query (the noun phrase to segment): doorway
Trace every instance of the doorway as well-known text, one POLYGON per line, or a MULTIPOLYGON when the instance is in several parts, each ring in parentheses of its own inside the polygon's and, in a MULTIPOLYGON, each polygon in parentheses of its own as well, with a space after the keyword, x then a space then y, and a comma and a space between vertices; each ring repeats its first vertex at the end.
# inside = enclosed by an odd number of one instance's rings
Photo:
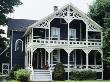
POLYGON ((38 49, 37 48, 33 54, 33 69, 45 69, 45 65, 47 65, 48 55, 48 54, 45 49, 41 48, 38 49))

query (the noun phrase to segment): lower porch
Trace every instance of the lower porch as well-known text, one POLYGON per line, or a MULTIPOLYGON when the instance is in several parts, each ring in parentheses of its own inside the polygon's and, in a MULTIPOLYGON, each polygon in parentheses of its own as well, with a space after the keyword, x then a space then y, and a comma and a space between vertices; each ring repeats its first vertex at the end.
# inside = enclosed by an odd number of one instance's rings
POLYGON ((50 75, 49 79, 50 77, 52 80, 52 71, 53 71, 56 64, 61 62, 64 65, 66 73, 67 73, 67 79, 69 79, 69 72, 73 71, 74 70, 79 70, 79 71, 81 70, 90 69, 97 72, 99 75, 100 73, 100 78, 98 79, 103 79, 103 71, 102 54, 97 50, 91 50, 88 54, 86 53, 81 49, 75 49, 68 54, 64 49, 58 49, 60 48, 55 49, 50 53, 49 53, 43 48, 39 48, 34 51, 32 57, 29 53, 27 57, 28 57, 27 60, 28 58, 27 67, 29 67, 33 72, 34 76, 36 75, 35 73, 36 71, 38 75, 39 74, 38 76, 42 74, 45 74, 41 76, 44 76, 45 75, 46 77, 45 73, 49 76, 48 74, 51 74, 50 75), (45 72, 43 71, 47 71, 45 72), (48 71, 48 73, 47 72, 48 71))

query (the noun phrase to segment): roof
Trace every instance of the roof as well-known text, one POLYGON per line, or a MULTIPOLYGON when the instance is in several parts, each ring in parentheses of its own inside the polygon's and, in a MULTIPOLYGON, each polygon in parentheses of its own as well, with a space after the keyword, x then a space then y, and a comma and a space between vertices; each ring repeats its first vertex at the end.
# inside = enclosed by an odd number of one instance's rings
POLYGON ((66 5, 56 11, 52 13, 46 17, 42 19, 37 22, 36 22, 33 24, 29 26, 24 35, 24 36, 30 31, 32 27, 35 27, 39 24, 47 19, 51 18, 57 13, 61 11, 69 6, 70 6, 75 10, 81 14, 83 17, 84 15, 84 18, 92 23, 95 23, 93 24, 97 26, 96 27, 101 29, 103 28, 90 18, 84 13, 81 11, 71 3, 70 3, 66 5))
POLYGON ((15 19, 9 18, 8 20, 7 27, 8 25, 8 30, 15 30, 26 31, 27 27, 31 25, 37 21, 38 20, 34 20, 24 19, 15 19))

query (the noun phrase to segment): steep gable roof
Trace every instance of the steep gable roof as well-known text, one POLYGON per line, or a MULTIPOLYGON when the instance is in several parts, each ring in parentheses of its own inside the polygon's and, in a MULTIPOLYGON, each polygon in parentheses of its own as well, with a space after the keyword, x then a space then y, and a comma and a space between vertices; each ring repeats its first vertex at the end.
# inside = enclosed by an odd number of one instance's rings
MULTIPOLYGON (((24 35, 28 33, 28 32, 32 27, 36 27, 36 28, 42 25, 43 25, 43 24, 48 26, 47 23, 48 21, 53 19, 54 18, 56 17, 54 16, 64 18, 64 15, 68 14, 69 11, 69 16, 67 15, 69 18, 71 11, 70 10, 65 10, 69 8, 72 9, 73 12, 71 13, 75 15, 74 16, 76 16, 76 19, 80 18, 86 20, 83 22, 88 21, 88 28, 89 26, 91 30, 91 28, 100 30, 103 28, 94 21, 90 18, 84 13, 77 8, 77 7, 73 6, 73 4, 71 3, 68 4, 54 12, 46 17, 42 19, 28 27, 28 28, 24 35), (67 11, 67 13, 65 12, 67 11), (75 12, 74 13, 74 11, 75 11, 75 12)), ((72 20, 75 18, 73 16, 73 19, 72 20)), ((43 27, 45 27, 44 25, 43 27)))
POLYGON ((34 20, 24 19, 15 19, 9 18, 8 20, 7 27, 8 25, 8 30, 16 30, 25 31, 27 28, 29 26, 36 22, 38 20, 34 20))

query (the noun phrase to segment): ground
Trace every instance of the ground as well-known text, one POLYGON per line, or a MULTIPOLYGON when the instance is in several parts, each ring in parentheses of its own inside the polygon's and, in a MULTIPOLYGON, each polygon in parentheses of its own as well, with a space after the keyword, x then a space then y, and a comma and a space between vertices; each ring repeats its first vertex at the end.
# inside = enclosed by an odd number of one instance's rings
MULTIPOLYGON (((92 81, 52 81, 55 82, 110 82, 110 80, 100 80, 96 81, 94 80, 92 81)), ((20 82, 15 80, 9 80, 11 81, 7 81, 10 82, 20 82)), ((0 82, 1 82, 1 81, 0 80, 0 82)))
POLYGON ((98 81, 94 80, 92 81, 86 80, 88 81, 53 81, 56 82, 110 82, 110 80, 96 80, 98 81))

